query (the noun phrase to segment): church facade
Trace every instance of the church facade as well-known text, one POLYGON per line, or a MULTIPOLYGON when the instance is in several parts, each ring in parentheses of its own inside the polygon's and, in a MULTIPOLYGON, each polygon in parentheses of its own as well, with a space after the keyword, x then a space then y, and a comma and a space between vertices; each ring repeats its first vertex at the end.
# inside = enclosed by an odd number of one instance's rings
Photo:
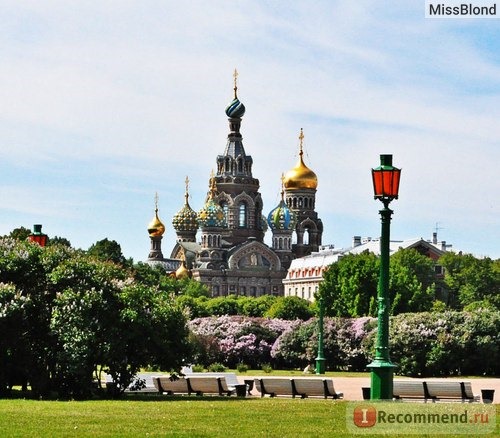
POLYGON ((211 175, 208 184, 208 191, 205 203, 199 211, 194 211, 189 204, 188 182, 187 178, 184 204, 171 222, 178 238, 169 259, 164 258, 161 249, 161 240, 165 228, 158 216, 158 209, 148 229, 151 240, 151 249, 147 262, 153 264, 160 263, 165 269, 178 277, 188 275, 206 285, 214 296, 237 295, 255 296, 270 295, 284 295, 283 281, 293 259, 307 255, 318 250, 321 245, 323 226, 315 209, 315 197, 318 184, 316 174, 305 165, 303 158, 303 131, 299 135, 300 143, 298 164, 282 177, 281 202, 265 216, 259 181, 252 173, 253 157, 246 153, 240 131, 245 108, 238 98, 235 71, 234 98, 225 110, 229 123, 229 132, 223 154, 216 156, 216 173, 211 175), (264 241, 265 232, 272 232, 272 245, 268 246, 264 241))

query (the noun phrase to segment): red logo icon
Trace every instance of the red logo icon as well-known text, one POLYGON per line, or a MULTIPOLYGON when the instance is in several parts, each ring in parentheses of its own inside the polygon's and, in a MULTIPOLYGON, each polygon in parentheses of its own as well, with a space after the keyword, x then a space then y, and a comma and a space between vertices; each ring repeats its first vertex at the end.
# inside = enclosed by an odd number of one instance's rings
POLYGON ((354 409, 353 416, 353 420, 355 425, 362 428, 369 427, 373 427, 376 423, 377 412, 375 407, 368 405, 359 406, 354 409))

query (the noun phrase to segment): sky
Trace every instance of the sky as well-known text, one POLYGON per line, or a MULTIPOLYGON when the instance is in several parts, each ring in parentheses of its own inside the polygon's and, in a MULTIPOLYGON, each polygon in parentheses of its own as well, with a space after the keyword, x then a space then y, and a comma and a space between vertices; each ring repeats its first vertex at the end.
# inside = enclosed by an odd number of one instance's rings
POLYGON ((391 238, 401 240, 419 237, 431 240, 433 231, 455 251, 500 258, 500 24, 498 19, 425 18, 424 0, 355 1, 267 1, 251 0, 215 1, 123 0, 29 1, 3 0, 0 17, 0 236, 10 233, 14 228, 41 223, 46 234, 68 238, 74 247, 86 249, 102 238, 117 240, 125 256, 143 262, 151 249, 146 227, 154 215, 156 191, 160 217, 167 227, 161 248, 168 258, 176 237, 170 221, 184 203, 185 176, 190 178, 190 206, 197 211, 203 206, 211 170, 216 167, 216 157, 224 152, 229 128, 224 109, 233 98, 233 70, 238 69, 238 98, 247 106, 241 129, 246 153, 253 157, 253 176, 259 179, 265 215, 279 203, 280 175, 296 165, 301 127, 304 131, 304 160, 319 177, 315 208, 324 225, 323 243, 342 248, 350 247, 353 235, 379 237, 381 202, 374 201, 370 169, 379 165, 379 154, 392 154, 394 165, 402 169, 399 199, 392 202, 391 238))

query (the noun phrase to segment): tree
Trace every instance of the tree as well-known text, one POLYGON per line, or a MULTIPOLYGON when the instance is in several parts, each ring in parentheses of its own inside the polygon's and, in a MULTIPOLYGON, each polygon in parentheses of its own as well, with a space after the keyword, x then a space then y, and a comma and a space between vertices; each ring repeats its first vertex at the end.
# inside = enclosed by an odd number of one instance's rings
POLYGON ((16 240, 23 241, 25 241, 31 233, 31 229, 22 226, 17 228, 11 231, 11 233, 7 236, 3 236, 6 237, 10 237, 16 240))
POLYGON ((366 251, 360 254, 350 254, 343 257, 337 262, 333 264, 325 271, 323 280, 320 284, 316 298, 323 297, 325 301, 325 312, 328 316, 351 317, 366 316, 373 313, 375 300, 377 295, 377 289, 379 270, 379 259, 372 253, 366 251))
POLYGON ((432 259, 421 254, 414 249, 401 249, 391 256, 390 271, 390 291, 391 314, 394 315, 404 312, 418 312, 427 311, 432 308, 435 297, 435 282, 436 280, 434 267, 435 263, 432 259))
POLYGON ((87 251, 89 255, 96 257, 101 260, 110 261, 122 265, 126 265, 126 260, 122 253, 120 244, 119 244, 114 240, 108 240, 106 237, 105 239, 98 241, 90 247, 87 251))
POLYGON ((313 312, 308 301, 299 297, 293 296, 289 296, 285 297, 278 297, 274 303, 265 314, 266 317, 273 318, 277 318, 289 320, 301 319, 302 320, 308 320, 313 316, 313 312))
POLYGON ((440 257, 439 262, 445 269, 445 273, 444 282, 448 290, 448 304, 453 307, 462 308, 471 304, 484 302, 487 306, 491 306, 500 309, 500 260, 493 260, 487 257, 479 259, 470 254, 447 252, 440 257))
POLYGON ((63 237, 55 236, 48 239, 47 246, 60 245, 70 248, 71 246, 71 242, 67 239, 63 237))
POLYGON ((109 261, 100 260, 82 251, 59 245, 44 247, 24 241, 4 237, 0 242, 0 393, 6 391, 14 384, 30 384, 34 395, 43 397, 52 392, 64 397, 87 397, 93 390, 92 383, 101 367, 107 368, 119 390, 125 389, 140 368, 155 365, 167 369, 177 367, 190 356, 185 316, 182 311, 173 301, 170 294, 136 281, 131 277, 128 269, 109 261))

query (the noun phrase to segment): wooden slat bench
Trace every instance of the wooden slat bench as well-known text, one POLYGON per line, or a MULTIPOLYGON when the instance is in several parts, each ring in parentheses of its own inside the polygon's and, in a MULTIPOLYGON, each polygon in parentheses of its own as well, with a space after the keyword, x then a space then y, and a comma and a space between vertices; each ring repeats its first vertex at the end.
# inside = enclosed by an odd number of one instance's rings
POLYGON ((211 394, 225 395, 229 396, 235 392, 235 386, 229 387, 227 384, 225 377, 207 376, 209 377, 199 376, 194 377, 190 376, 185 379, 188 380, 191 390, 198 395, 211 394))
POLYGON ((228 385, 224 377, 208 376, 180 377, 173 379, 168 375, 166 376, 160 376, 151 378, 155 387, 160 394, 165 393, 169 395, 180 394, 194 394, 199 395, 208 394, 229 395, 233 394, 237 388, 228 385))
POLYGON ((290 396, 294 397, 299 396, 303 398, 311 396, 321 396, 325 398, 331 397, 335 399, 342 398, 344 394, 335 392, 332 379, 312 378, 277 378, 265 377, 263 378, 255 378, 255 387, 261 394, 261 398, 268 394, 272 397, 281 396, 290 396))
POLYGON ((261 397, 264 397, 266 394, 272 397, 279 395, 287 395, 295 397, 296 393, 292 384, 292 379, 288 378, 255 378, 254 380, 256 389, 261 393, 261 397))
POLYGON ((303 398, 311 396, 321 396, 325 398, 331 397, 334 399, 338 399, 343 398, 343 393, 337 393, 334 388, 332 379, 318 378, 293 378, 293 383, 295 387, 296 394, 301 396, 303 398))
POLYGON ((237 377, 235 373, 227 372, 199 372, 195 373, 186 373, 183 375, 187 378, 196 377, 224 377, 228 386, 235 386, 240 384, 237 377))
POLYGON ((168 395, 179 394, 189 394, 189 395, 193 392, 190 387, 188 379, 183 378, 181 377, 173 379, 171 376, 167 375, 165 376, 156 376, 152 377, 153 384, 160 394, 167 393, 168 395))
POLYGON ((423 381, 417 380, 393 380, 393 398, 400 400, 414 400, 419 401, 424 400, 424 401, 430 398, 426 392, 426 389, 423 381))
POLYGON ((426 387, 427 393, 432 401, 449 401, 474 402, 479 402, 481 396, 473 394, 471 382, 447 381, 427 381, 423 383, 426 387))
POLYGON ((449 401, 476 402, 480 400, 480 395, 474 395, 472 391, 472 387, 470 382, 451 381, 434 381, 412 380, 407 381, 401 380, 394 380, 393 385, 393 395, 395 399, 407 400, 426 401, 436 402, 437 401, 449 401))

